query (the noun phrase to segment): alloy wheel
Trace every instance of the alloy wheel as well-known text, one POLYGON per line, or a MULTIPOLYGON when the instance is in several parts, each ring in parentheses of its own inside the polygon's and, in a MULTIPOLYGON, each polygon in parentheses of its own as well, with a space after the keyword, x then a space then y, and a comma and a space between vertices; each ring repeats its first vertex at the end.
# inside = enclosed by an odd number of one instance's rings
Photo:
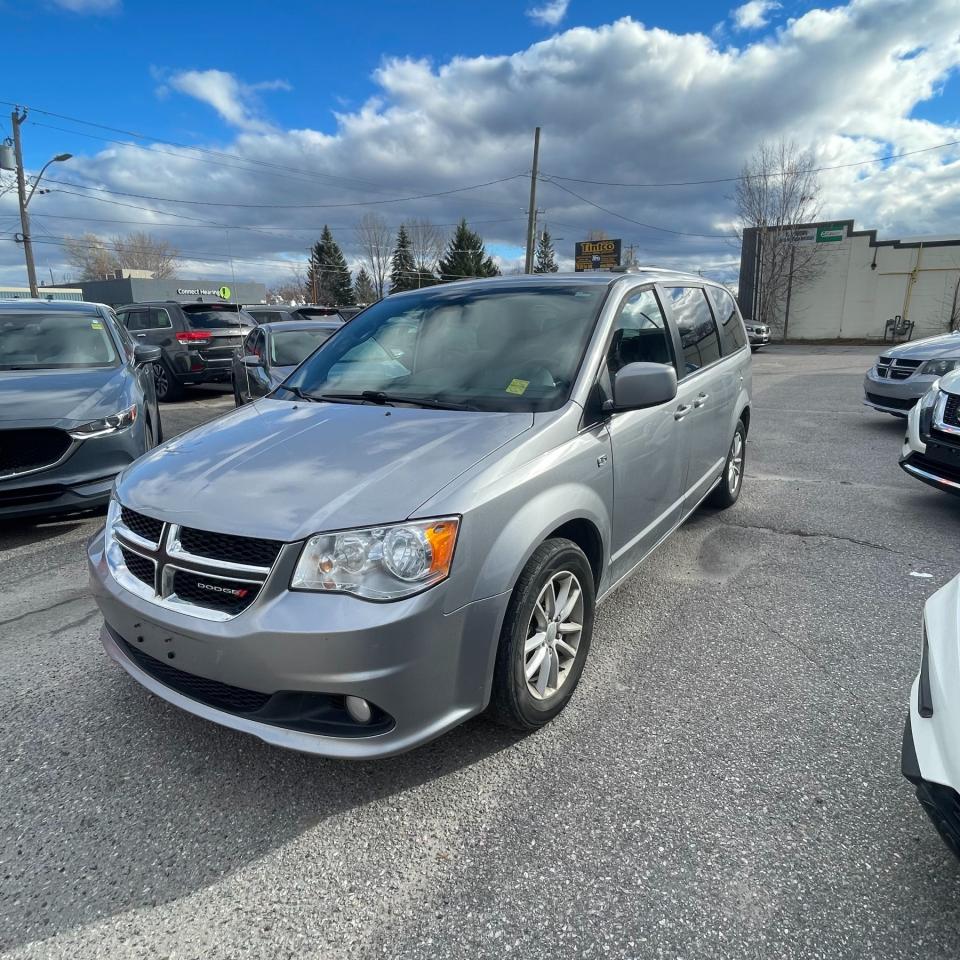
POLYGON ((155 388, 158 399, 165 399, 169 391, 169 382, 166 370, 162 363, 154 363, 153 369, 155 384, 155 388))
POLYGON ((528 625, 524 651, 524 673, 528 690, 535 699, 545 700, 557 693, 569 676, 576 660, 581 640, 584 608, 582 588, 576 576, 568 571, 559 571, 551 576, 540 592, 528 625))
POLYGON ((744 462, 744 442, 739 428, 735 433, 731 446, 727 471, 727 482, 731 494, 736 494, 741 482, 744 462))

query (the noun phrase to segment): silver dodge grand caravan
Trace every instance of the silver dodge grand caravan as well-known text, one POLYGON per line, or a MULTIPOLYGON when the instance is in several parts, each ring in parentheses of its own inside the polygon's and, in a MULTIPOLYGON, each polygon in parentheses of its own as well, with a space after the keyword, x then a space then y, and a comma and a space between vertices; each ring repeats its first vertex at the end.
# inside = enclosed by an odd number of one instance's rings
POLYGON ((559 713, 575 690, 590 649, 595 606, 704 500, 728 508, 740 496, 751 411, 751 356, 741 316, 727 289, 696 276, 641 268, 633 272, 517 277, 461 282, 391 296, 363 312, 302 364, 271 395, 162 445, 127 469, 117 481, 105 528, 88 545, 92 586, 105 620, 101 639, 109 655, 143 686, 187 711, 288 748, 337 757, 382 757, 419 745, 483 710, 518 729, 535 729, 559 713))

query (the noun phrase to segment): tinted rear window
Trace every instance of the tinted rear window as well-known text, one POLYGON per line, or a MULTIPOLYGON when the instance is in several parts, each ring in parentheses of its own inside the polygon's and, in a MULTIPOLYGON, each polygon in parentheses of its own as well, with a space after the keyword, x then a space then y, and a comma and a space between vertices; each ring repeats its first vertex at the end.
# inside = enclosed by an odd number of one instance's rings
POLYGON ((298 316, 303 319, 336 318, 340 317, 339 311, 335 308, 314 307, 308 308, 300 308, 295 311, 298 316))
POLYGON ((241 326, 252 327, 256 323, 250 315, 234 306, 225 304, 184 304, 182 308, 186 316, 188 328, 195 330, 206 330, 229 329, 241 326))

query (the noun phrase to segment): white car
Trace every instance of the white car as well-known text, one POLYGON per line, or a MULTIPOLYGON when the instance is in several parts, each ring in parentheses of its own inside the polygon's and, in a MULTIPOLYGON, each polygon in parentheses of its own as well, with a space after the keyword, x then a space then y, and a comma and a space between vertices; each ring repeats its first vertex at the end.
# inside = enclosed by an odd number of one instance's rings
POLYGON ((956 577, 927 601, 924 613, 922 654, 919 673, 913 685, 902 750, 902 773, 916 788, 918 800, 950 850, 960 859, 960 697, 960 630, 957 623, 960 610, 960 577, 956 577))
POLYGON ((770 329, 769 325, 754 322, 746 320, 745 325, 751 349, 755 350, 770 343, 770 329))
POLYGON ((945 492, 960 496, 960 370, 956 370, 935 381, 912 408, 907 417, 907 428, 901 452, 900 465, 907 473, 919 480, 945 492))

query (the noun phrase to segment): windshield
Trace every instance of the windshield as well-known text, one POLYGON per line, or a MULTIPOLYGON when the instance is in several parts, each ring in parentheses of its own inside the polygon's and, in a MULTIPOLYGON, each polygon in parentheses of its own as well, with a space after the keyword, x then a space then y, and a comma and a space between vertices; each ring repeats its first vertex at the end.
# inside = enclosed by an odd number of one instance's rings
POLYGON ((118 355, 105 322, 99 315, 75 313, 30 313, 0 313, 0 369, 44 369, 108 367, 118 364, 118 355))
POLYGON ((183 304, 182 308, 186 316, 188 325, 193 330, 206 330, 233 329, 239 326, 252 327, 256 325, 255 320, 246 312, 233 305, 223 304, 183 304))
POLYGON ((270 364, 277 366, 294 366, 299 364, 312 353, 333 334, 334 329, 319 329, 315 330, 297 330, 277 332, 273 332, 270 338, 270 364))
POLYGON ((430 288, 420 293, 382 300, 345 325, 332 340, 289 377, 284 387, 296 388, 301 396, 337 395, 360 398, 364 392, 376 394, 380 402, 449 403, 482 410, 523 411, 556 409, 566 402, 608 286, 593 283, 549 281, 541 285, 499 283, 481 288, 430 288))

